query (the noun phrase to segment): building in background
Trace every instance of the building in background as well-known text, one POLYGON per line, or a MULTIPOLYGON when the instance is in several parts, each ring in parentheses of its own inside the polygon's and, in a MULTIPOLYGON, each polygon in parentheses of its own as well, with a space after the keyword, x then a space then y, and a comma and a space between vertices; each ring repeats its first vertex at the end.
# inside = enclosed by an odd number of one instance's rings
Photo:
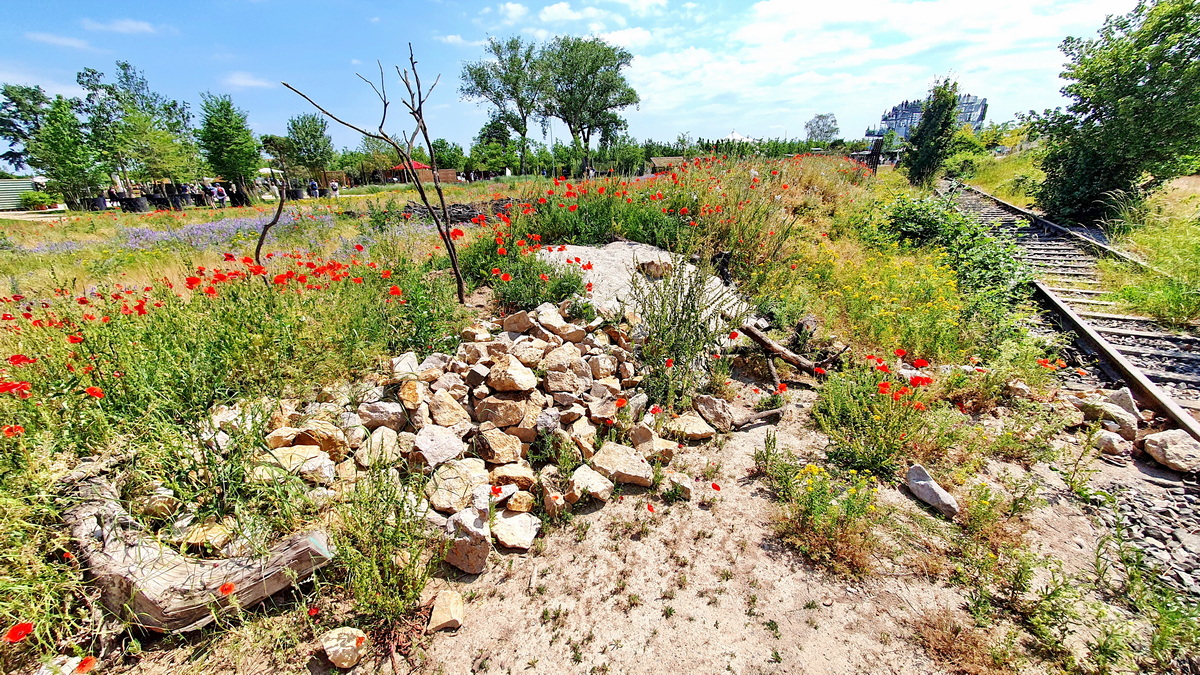
MULTIPOLYGON (((900 139, 907 139, 918 124, 922 115, 923 99, 914 101, 905 101, 883 114, 880 125, 876 128, 868 129, 865 135, 869 138, 883 137, 889 130, 894 131, 900 139)), ((966 94, 958 96, 958 105, 957 110, 959 126, 969 124, 978 132, 982 128, 987 109, 987 99, 966 94)))

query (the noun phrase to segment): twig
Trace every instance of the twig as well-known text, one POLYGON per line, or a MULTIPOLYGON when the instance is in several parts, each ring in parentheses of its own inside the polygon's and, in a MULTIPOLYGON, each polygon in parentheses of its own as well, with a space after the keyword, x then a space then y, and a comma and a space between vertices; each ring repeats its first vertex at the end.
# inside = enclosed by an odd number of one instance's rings
POLYGON ((769 371, 776 391, 779 390, 781 382, 774 363, 774 357, 772 353, 764 349, 764 354, 769 371))
POLYGON ((279 222, 286 197, 286 193, 288 185, 285 173, 285 178, 282 186, 279 192, 279 199, 276 211, 272 220, 263 226, 255 249, 255 253, 254 258, 257 265, 262 266, 260 257, 262 248, 269 230, 279 222))

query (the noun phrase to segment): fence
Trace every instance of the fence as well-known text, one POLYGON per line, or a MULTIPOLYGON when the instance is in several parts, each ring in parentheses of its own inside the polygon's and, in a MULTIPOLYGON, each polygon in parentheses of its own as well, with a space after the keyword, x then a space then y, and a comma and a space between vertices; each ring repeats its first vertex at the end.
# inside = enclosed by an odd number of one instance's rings
POLYGON ((20 195, 24 192, 34 190, 33 180, 27 179, 0 179, 0 210, 16 210, 21 208, 20 201, 20 195))

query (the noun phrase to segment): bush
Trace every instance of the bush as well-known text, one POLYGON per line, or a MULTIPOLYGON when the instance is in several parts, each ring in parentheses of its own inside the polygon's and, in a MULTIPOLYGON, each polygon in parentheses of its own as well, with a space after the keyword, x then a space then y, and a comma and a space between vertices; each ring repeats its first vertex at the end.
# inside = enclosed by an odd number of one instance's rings
POLYGON ((582 272, 575 268, 550 263, 540 257, 540 235, 530 235, 512 242, 497 244, 503 238, 491 239, 484 235, 460 250, 458 256, 460 267, 465 278, 474 285, 490 284, 498 304, 506 311, 530 310, 545 302, 556 303, 584 292, 582 272))
POLYGON ((20 203, 22 208, 26 210, 31 210, 43 207, 56 207, 60 202, 58 197, 42 191, 27 191, 20 194, 20 203))
POLYGON ((959 180, 964 180, 974 177, 977 171, 981 165, 991 159, 989 155, 972 152, 959 152, 949 157, 943 165, 944 175, 949 178, 959 180))

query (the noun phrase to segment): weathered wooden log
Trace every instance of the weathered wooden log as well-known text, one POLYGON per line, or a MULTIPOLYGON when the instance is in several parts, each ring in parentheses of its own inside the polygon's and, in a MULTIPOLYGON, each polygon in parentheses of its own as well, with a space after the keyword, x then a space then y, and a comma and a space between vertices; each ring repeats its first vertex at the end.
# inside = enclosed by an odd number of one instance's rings
MULTIPOLYGON (((792 352, 782 345, 772 340, 764 333, 746 321, 742 326, 740 330, 770 354, 775 356, 809 374, 815 375, 817 364, 792 352)), ((729 317, 723 313, 724 317, 729 317)))
POLYGON ((764 411, 750 415, 734 422, 731 427, 734 430, 739 430, 756 422, 770 417, 783 414, 786 410, 787 406, 764 411))
POLYGON ((271 548, 266 556, 203 560, 189 558, 142 532, 141 525, 121 506, 116 489, 104 476, 93 475, 80 477, 69 485, 64 520, 79 547, 79 559, 93 583, 100 589, 104 607, 127 622, 155 632, 181 632, 199 629, 236 605, 244 608, 257 604, 273 594, 304 579, 334 556, 325 531, 318 530, 292 535, 271 548))

